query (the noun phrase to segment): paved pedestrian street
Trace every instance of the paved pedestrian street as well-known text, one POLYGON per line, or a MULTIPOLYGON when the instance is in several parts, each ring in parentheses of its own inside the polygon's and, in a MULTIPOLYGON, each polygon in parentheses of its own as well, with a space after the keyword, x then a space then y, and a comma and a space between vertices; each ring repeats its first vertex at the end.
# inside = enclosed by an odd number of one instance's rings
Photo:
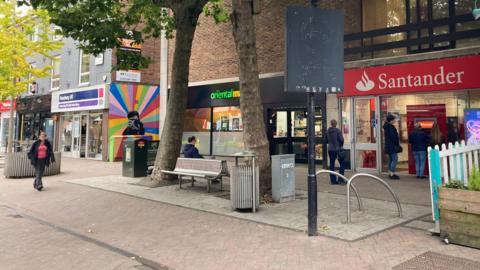
MULTIPOLYGON (((203 211, 187 206, 177 206, 148 198, 72 183, 84 179, 86 183, 95 179, 108 179, 120 171, 120 164, 95 161, 62 158, 63 174, 44 178, 45 190, 40 193, 32 188, 32 179, 0 179, 0 188, 0 269, 183 269, 389 269, 397 266, 401 269, 434 269, 427 268, 403 268, 401 265, 427 252, 451 256, 461 261, 480 261, 480 250, 444 243, 437 237, 430 235, 421 225, 428 224, 429 217, 422 217, 412 222, 399 224, 355 241, 348 241, 326 236, 308 237, 304 232, 222 214, 203 211)), ((396 207, 391 207, 386 217, 395 215, 396 207)), ((269 211, 261 208, 257 214, 269 211)), ((353 223, 359 217, 352 216, 353 223)), ((142 187, 142 191, 151 191, 142 187)))

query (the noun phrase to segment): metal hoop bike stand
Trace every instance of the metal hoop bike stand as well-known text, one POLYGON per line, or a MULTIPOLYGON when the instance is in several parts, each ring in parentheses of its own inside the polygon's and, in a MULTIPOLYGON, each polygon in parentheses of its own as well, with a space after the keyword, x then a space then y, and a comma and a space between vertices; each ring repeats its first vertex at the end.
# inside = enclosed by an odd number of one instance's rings
MULTIPOLYGON (((341 178, 347 182, 348 184, 349 180, 349 179, 339 173, 333 171, 327 170, 323 170, 323 169, 316 172, 316 176, 320 175, 318 174, 326 173, 333 174, 341 178)), ((363 204, 356 188, 352 183, 350 186, 354 192, 356 196, 358 203, 359 211, 361 211, 365 208, 363 208, 363 204)), ((350 202, 349 198, 350 198, 349 192, 347 192, 347 197, 349 202, 350 202)))
POLYGON ((398 211, 398 217, 402 217, 403 215, 401 205, 398 197, 390 186, 382 179, 374 175, 363 173, 358 173, 354 175, 347 181, 347 223, 350 223, 351 221, 350 204, 350 200, 348 199, 350 195, 350 191, 349 187, 354 184, 352 184, 353 180, 354 180, 359 177, 367 177, 376 180, 384 185, 389 191, 393 197, 396 203, 398 211))

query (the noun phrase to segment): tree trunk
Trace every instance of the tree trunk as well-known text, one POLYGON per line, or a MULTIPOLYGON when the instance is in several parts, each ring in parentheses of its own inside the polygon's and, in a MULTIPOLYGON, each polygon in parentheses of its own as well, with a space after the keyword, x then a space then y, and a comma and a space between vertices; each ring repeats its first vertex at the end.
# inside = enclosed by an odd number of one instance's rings
POLYGON ((240 103, 244 127, 243 134, 243 138, 246 149, 254 151, 257 154, 260 172, 260 190, 261 194, 271 193, 271 165, 269 151, 269 142, 267 137, 263 113, 263 107, 261 101, 259 74, 257 60, 256 45, 255 28, 252 11, 252 0, 232 0, 233 9, 231 17, 236 48, 239 59, 240 97, 240 103))
MULTIPOLYGON (((173 10, 176 22, 175 45, 175 50, 173 59, 171 89, 169 93, 169 97, 165 121, 160 141, 160 144, 151 178, 145 184, 156 187, 163 178, 161 170, 173 170, 176 164, 176 160, 180 153, 185 114, 187 103, 187 98, 189 71, 189 65, 192 45, 198 19, 207 1, 208 0, 191 0, 189 1, 184 1, 172 8, 173 10)), ((161 89, 161 91, 167 91, 167 89, 161 89)))

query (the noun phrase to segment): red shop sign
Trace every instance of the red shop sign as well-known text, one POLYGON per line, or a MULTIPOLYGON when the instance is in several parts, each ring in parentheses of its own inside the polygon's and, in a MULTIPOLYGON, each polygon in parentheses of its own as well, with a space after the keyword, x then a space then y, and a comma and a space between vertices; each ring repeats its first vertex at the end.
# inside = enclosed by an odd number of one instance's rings
POLYGON ((480 56, 467 56, 469 57, 454 58, 393 65, 346 70, 344 74, 345 76, 345 91, 338 96, 360 96, 386 94, 392 94, 455 90, 471 89, 480 88, 480 72, 478 66, 480 63, 480 56))
MULTIPOLYGON (((10 102, 11 104, 10 100, 6 100, 2 102, 0 102, 0 112, 6 112, 10 111, 10 102)), ((14 111, 16 108, 16 103, 14 100, 14 111)))

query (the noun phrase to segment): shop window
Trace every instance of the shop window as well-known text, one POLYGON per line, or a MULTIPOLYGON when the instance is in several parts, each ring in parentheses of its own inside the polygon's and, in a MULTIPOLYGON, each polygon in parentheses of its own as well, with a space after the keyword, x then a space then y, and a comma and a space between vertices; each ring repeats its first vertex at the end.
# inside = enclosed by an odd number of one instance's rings
MULTIPOLYGON (((464 110, 467 106, 467 99, 468 97, 466 93, 440 92, 439 93, 429 94, 403 95, 385 97, 381 97, 381 120, 384 122, 388 113, 393 114, 398 117, 395 125, 399 133, 401 146, 405 150, 399 156, 398 170, 403 171, 407 171, 409 167, 409 162, 411 167, 414 161, 409 149, 408 140, 409 132, 413 131, 414 123, 429 122, 437 123, 441 132, 442 142, 446 143, 450 142, 454 143, 465 138, 464 123, 464 110)), ((383 170, 387 171, 386 165, 388 160, 387 156, 383 154, 382 159, 383 170)), ((382 128, 382 154, 384 151, 384 134, 382 128)), ((427 125, 424 131, 430 136, 430 131, 427 125)))
POLYGON ((88 149, 87 156, 88 158, 101 159, 102 157, 102 145, 103 131, 102 127, 103 119, 103 113, 90 113, 89 117, 88 140, 88 149))
POLYGON ((340 126, 344 140, 344 145, 350 145, 351 141, 351 114, 352 116, 351 109, 351 105, 352 99, 350 98, 343 98, 340 100, 341 104, 341 117, 340 126))
POLYGON ((83 51, 80 51, 80 63, 79 68, 80 72, 79 77, 79 84, 82 85, 88 85, 90 81, 90 55, 88 54, 83 53, 83 51))
POLYGON ((242 151, 244 150, 243 137, 243 126, 241 113, 239 107, 217 107, 213 109, 213 120, 212 124, 213 136, 213 155, 230 154, 242 151))
POLYGON ((299 110, 297 111, 291 111, 291 131, 292 137, 306 137, 307 129, 307 121, 306 112, 303 110, 299 110))
POLYGON ((62 125, 60 130, 61 134, 60 133, 61 141, 61 151, 64 152, 70 153, 72 150, 72 142, 73 122, 73 116, 71 115, 64 115, 61 117, 61 121, 62 125))
POLYGON ((276 113, 275 111, 274 120, 273 118, 274 123, 271 123, 275 125, 273 128, 274 128, 273 135, 274 138, 286 138, 288 135, 288 126, 287 128, 288 122, 287 115, 287 111, 277 111, 276 113))
POLYGON ((51 82, 51 90, 58 90, 60 87, 60 66, 61 60, 60 56, 56 56, 52 59, 51 82))
POLYGON ((199 150, 200 154, 205 155, 210 155, 210 140, 211 118, 211 108, 203 108, 199 109, 187 109, 184 124, 184 130, 182 138, 182 144, 186 144, 188 141, 188 137, 195 136, 197 140, 196 146, 199 150))

